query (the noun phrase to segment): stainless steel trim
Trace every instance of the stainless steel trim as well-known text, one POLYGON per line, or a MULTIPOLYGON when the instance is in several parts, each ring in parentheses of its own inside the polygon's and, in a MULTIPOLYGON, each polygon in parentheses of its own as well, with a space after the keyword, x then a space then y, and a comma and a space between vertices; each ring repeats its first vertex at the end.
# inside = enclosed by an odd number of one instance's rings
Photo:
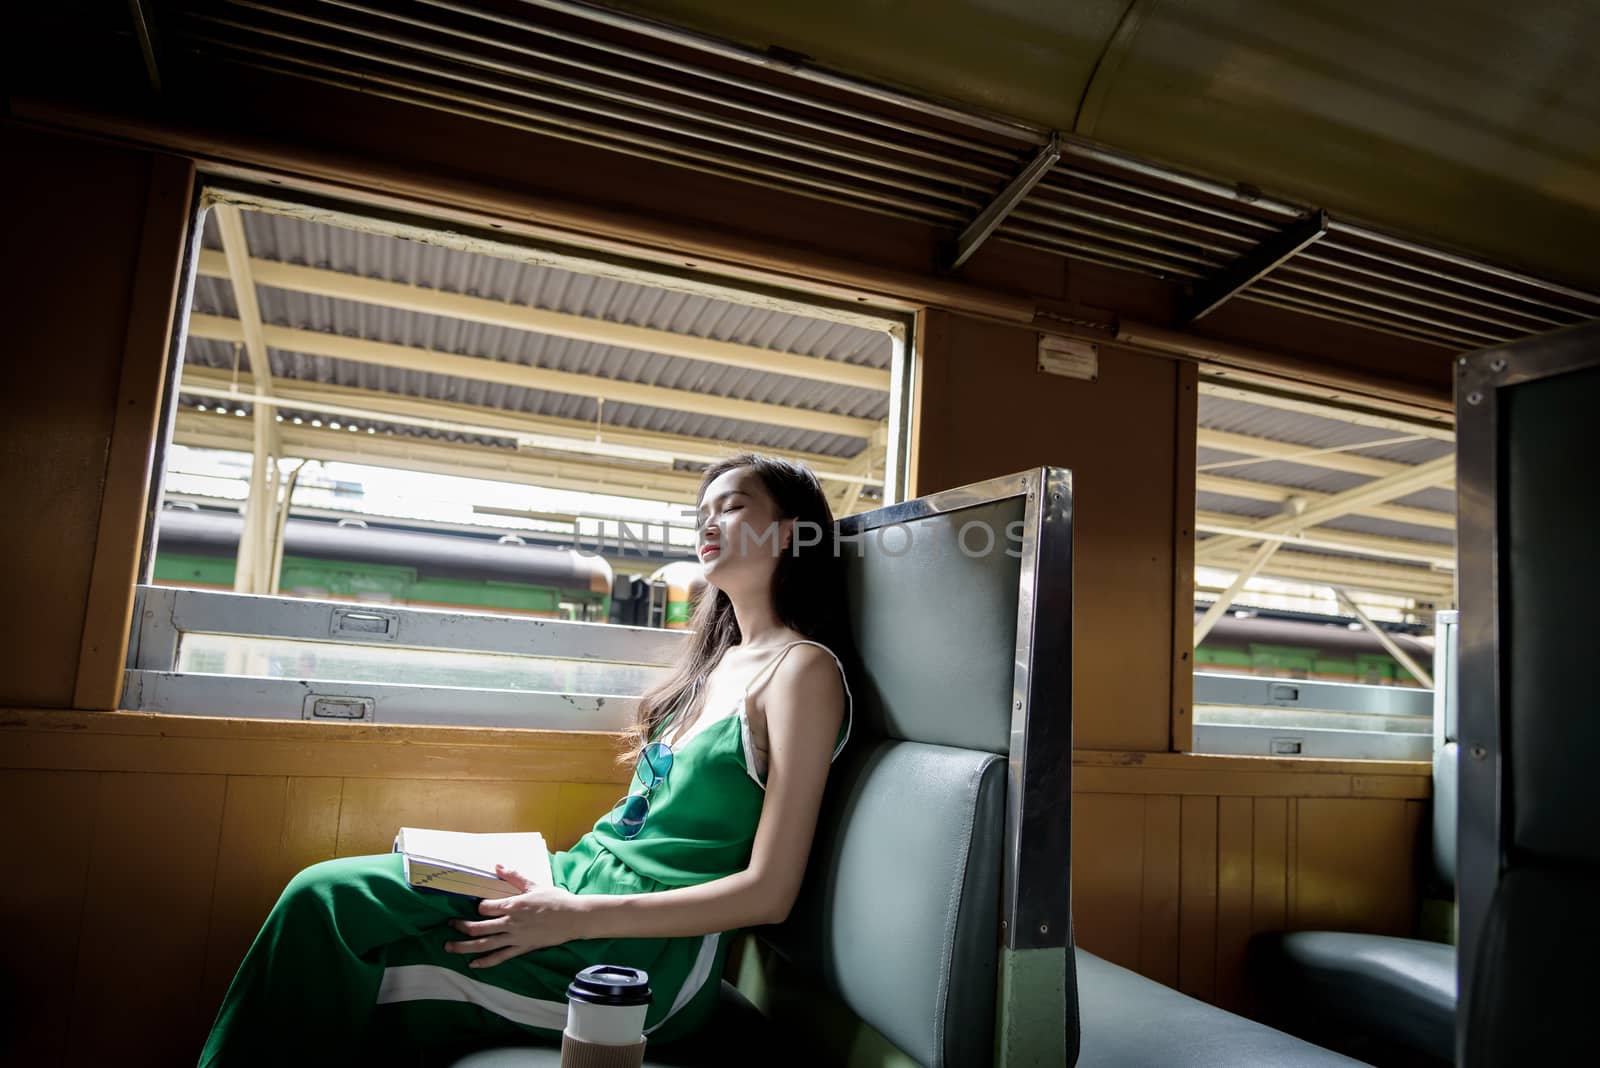
POLYGON ((1434 746, 1436 750, 1459 739, 1459 687, 1457 675, 1459 660, 1458 642, 1460 614, 1458 610, 1441 610, 1435 613, 1435 630, 1433 675, 1435 683, 1433 716, 1434 728, 1434 746))
MULTIPOLYGON (((1502 434, 1498 418, 1501 390, 1520 384, 1594 366, 1600 356, 1600 320, 1508 345, 1494 347, 1459 357, 1456 365, 1459 625, 1458 640, 1459 727, 1461 754, 1458 835, 1458 1004, 1470 1004, 1481 930, 1503 867, 1509 814, 1504 771, 1505 708, 1500 667, 1501 553, 1500 501, 1502 490, 1499 462, 1502 434)), ((1465 1050, 1467 1017, 1461 1012, 1457 1022, 1457 1055, 1465 1050)))
POLYGON ((1005 851, 1002 879, 1002 916, 1005 946, 1014 949, 1070 947, 1070 876, 1072 612, 1072 484, 1069 470, 1043 467, 943 491, 840 519, 840 536, 852 536, 933 515, 947 514, 1009 498, 1024 497, 1008 778, 1005 851))

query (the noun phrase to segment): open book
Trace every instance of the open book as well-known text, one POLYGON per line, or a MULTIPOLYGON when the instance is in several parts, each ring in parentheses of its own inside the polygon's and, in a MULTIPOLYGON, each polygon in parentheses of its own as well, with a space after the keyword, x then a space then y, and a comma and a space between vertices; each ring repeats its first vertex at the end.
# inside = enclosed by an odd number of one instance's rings
POLYGON ((474 833, 404 827, 396 836, 393 850, 403 855, 406 880, 415 887, 477 898, 503 898, 522 893, 520 888, 495 876, 496 863, 513 869, 538 886, 553 886, 549 853, 541 834, 534 832, 510 833, 474 833))

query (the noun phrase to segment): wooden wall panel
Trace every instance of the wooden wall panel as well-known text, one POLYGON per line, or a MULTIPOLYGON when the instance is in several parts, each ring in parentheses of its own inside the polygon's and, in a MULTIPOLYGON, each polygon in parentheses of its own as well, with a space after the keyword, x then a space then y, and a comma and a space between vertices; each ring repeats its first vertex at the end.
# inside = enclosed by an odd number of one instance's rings
POLYGON ((0 920, 9 936, 0 949, 0 989, 9 1017, 0 1032, 3 1063, 164 1067, 193 1062, 237 965, 289 877, 309 864, 332 857, 389 850, 396 827, 406 824, 477 830, 539 829, 558 847, 571 844, 626 788, 627 769, 614 763, 616 736, 598 733, 359 727, 111 713, 0 710, 0 810, 28 817, 8 821, 9 843, 30 861, 0 883, 0 920), (323 774, 286 774, 296 764, 323 774))
POLYGON ((1075 795, 1073 799, 1072 856, 1072 909, 1076 943, 1103 958, 1136 968, 1140 957, 1140 924, 1136 908, 1142 893, 1145 804, 1141 796, 1075 795))
POLYGON ((18 259, 4 286, 6 336, 0 366, 0 488, 4 489, 8 520, 0 526, 0 602, 18 608, 0 614, 0 646, 20 669, 0 677, 0 704, 70 708, 74 693, 135 273, 150 181, 151 156, 0 124, 0 202, 7 204, 7 249, 18 259))
POLYGON ((81 928, 95 823, 97 774, 88 772, 24 771, 0 773, 0 812, 6 813, 7 849, 26 861, 7 864, 6 878, 0 879, 0 929, 6 933, 0 958, 0 1063, 23 1065, 60 1064, 71 1032, 82 1020, 70 996, 77 967, 81 928))
POLYGON ((232 775, 227 779, 214 890, 210 907, 210 932, 206 946, 203 987, 206 1002, 212 1011, 219 1005, 234 972, 264 918, 290 878, 302 868, 337 855, 336 841, 343 783, 339 778, 232 775))
MULTIPOLYGON (((1073 797, 1073 905, 1076 939, 1083 948, 1185 992, 1240 1012, 1255 1008, 1247 980, 1246 957, 1251 938, 1263 932, 1321 928, 1403 934, 1411 932, 1416 904, 1413 868, 1421 808, 1430 788, 1426 765, 1259 761, 1249 797, 1224 792, 1242 772, 1211 767, 1214 758, 1125 754, 1128 774, 1116 778, 1079 774, 1073 797), (1185 787, 1181 796, 1166 792, 1175 782, 1185 787)), ((1107 771, 1111 753, 1079 752, 1074 773, 1107 771)))
POLYGON ((552 782, 510 783, 487 781, 452 781, 388 779, 350 779, 345 782, 339 819, 337 853, 342 856, 362 855, 392 851, 394 835, 400 825, 475 832, 517 829, 544 832, 555 826, 560 785, 552 782))
POLYGON ((1180 798, 1168 795, 1145 796, 1143 859, 1140 905, 1139 972, 1170 986, 1178 986, 1179 968, 1181 865, 1181 817, 1180 798))
POLYGON ((1406 800, 1359 800, 1330 798, 1299 798, 1296 825, 1299 859, 1291 922, 1296 928, 1360 929, 1389 934, 1406 934, 1413 926, 1416 895, 1416 864, 1394 865, 1388 858, 1413 856, 1418 842, 1417 807, 1406 800))
POLYGON ((1077 380, 1037 371, 1037 333, 1033 330, 932 311, 922 318, 922 368, 917 395, 917 494, 925 494, 1041 465, 1070 467, 1074 478, 1075 600, 1073 723, 1075 748, 1164 752, 1169 748, 1173 696, 1174 466, 1178 450, 1179 363, 1102 344, 1097 381, 1077 380))
POLYGON ((1219 888, 1218 855, 1218 798, 1203 796, 1188 796, 1181 799, 1179 961, 1178 990, 1209 1001, 1214 999, 1216 987, 1216 956, 1219 888))
POLYGON ((66 1064, 192 1064, 213 1007, 205 1002, 203 968, 219 849, 225 782, 221 775, 152 775, 101 772, 96 793, 94 833, 88 844, 90 863, 74 978, 69 999, 81 1024, 70 1029, 66 1064), (131 1056, 128 1035, 143 1036, 131 1056))

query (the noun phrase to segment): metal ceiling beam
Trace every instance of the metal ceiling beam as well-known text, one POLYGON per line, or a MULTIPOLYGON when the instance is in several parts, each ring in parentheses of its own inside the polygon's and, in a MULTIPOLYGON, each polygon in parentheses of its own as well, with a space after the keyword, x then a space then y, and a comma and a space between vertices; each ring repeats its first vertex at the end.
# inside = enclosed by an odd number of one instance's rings
MULTIPOLYGON (((1201 473, 1196 478, 1196 491, 1213 493, 1280 504, 1292 497, 1302 497, 1312 504, 1332 495, 1293 487, 1201 473)), ((1454 513, 1392 504, 1379 504, 1365 507, 1348 514, 1434 529, 1454 530, 1456 525, 1454 513)), ((1230 515, 1230 521, 1253 522, 1257 517, 1230 515)))
POLYGON ((1318 240, 1327 232, 1329 221, 1326 211, 1314 209, 1304 218, 1288 225, 1212 276, 1197 281, 1190 296, 1183 303, 1177 317, 1179 326, 1190 325, 1244 290, 1303 249, 1318 240))
MULTIPOLYGON (((730 342, 543 309, 308 266, 284 263, 257 257, 249 259, 249 267, 258 285, 545 335, 858 388, 889 392, 890 372, 883 369, 767 349, 759 346, 730 342)), ((198 271, 203 275, 227 278, 230 268, 223 255, 213 250, 201 250, 198 271)))
MULTIPOLYGON (((1377 458, 1346 453, 1316 451, 1316 447, 1200 427, 1197 432, 1197 443, 1199 447, 1288 462, 1373 477, 1383 477, 1413 469, 1413 465, 1377 458)), ((1453 484, 1453 479, 1441 484, 1453 484)))
MULTIPOLYGON (((524 448, 563 452, 612 460, 635 460, 668 464, 676 460, 712 463, 744 450, 783 456, 807 464, 820 480, 838 482, 859 490, 863 484, 880 485, 882 481, 854 473, 856 461, 712 440, 618 430, 601 437, 593 423, 529 415, 519 416, 482 407, 416 400, 382 392, 332 386, 296 387, 290 379, 275 379, 275 396, 282 408, 475 436, 511 439, 524 448), (684 448, 683 442, 695 443, 698 448, 684 448)), ((179 393, 240 403, 253 403, 257 398, 233 388, 224 374, 199 368, 187 368, 180 384, 179 393)))
POLYGON ((1424 687, 1430 689, 1434 689, 1434 681, 1430 672, 1421 667, 1389 634, 1363 611, 1342 588, 1332 587, 1333 592, 1337 598, 1380 643, 1391 656, 1397 661, 1424 687))
POLYGON ((882 473, 886 471, 888 434, 886 425, 878 431, 858 454, 847 461, 844 468, 856 481, 840 485, 831 495, 830 506, 836 519, 857 512, 863 485, 883 485, 882 473), (876 479, 871 476, 874 470, 880 473, 876 479))
MULTIPOLYGON (((692 505, 698 497, 699 473, 674 473, 662 471, 631 471, 619 465, 552 459, 501 448, 379 435, 354 434, 305 426, 284 426, 281 432, 285 454, 306 459, 368 465, 408 471, 448 475, 692 505)), ((249 427, 242 419, 187 410, 178 412, 174 441, 184 446, 231 450, 249 449, 249 427)))
MULTIPOLYGON (((1454 602, 1454 577, 1423 568, 1336 557, 1297 550, 1292 544, 1284 544, 1261 574, 1265 577, 1327 588, 1336 585, 1346 588, 1427 601, 1439 607, 1450 607, 1454 602)), ((1233 572, 1247 564, 1253 554, 1250 550, 1237 550, 1198 566, 1233 572)))
POLYGON ((1202 377, 1198 384, 1199 396, 1238 401, 1261 407, 1307 415, 1389 432, 1415 434, 1435 440, 1455 443, 1455 430, 1444 415, 1437 421, 1405 418, 1401 416, 1344 406, 1325 398, 1301 397, 1256 386, 1246 387, 1227 384, 1202 377))
MULTIPOLYGON (((693 412, 724 418, 867 439, 881 421, 626 381, 362 339, 277 326, 265 326, 261 333, 270 348, 428 374, 435 374, 569 395, 602 398, 608 402, 636 404, 673 411, 693 412)), ((190 316, 189 336, 230 341, 240 336, 237 320, 198 314, 190 316)))
MULTIPOLYGON (((1454 476, 1455 455, 1449 455, 1369 482, 1323 499, 1298 514, 1276 516, 1248 525, 1256 538, 1266 534, 1294 533, 1369 505, 1377 504, 1443 483, 1454 476)), ((1226 535, 1210 539, 1196 546, 1196 562, 1214 557, 1217 553, 1249 545, 1252 538, 1226 535)))
POLYGON ((134 32, 139 44, 149 82, 153 91, 159 95, 162 91, 162 81, 160 71, 160 46, 158 33, 148 4, 142 0, 128 0, 129 12, 134 32))
MULTIPOLYGON (((759 452, 780 455, 808 465, 822 480, 853 481, 847 467, 851 460, 819 453, 776 449, 768 445, 650 431, 470 404, 413 397, 388 392, 276 377, 272 386, 283 407, 310 410, 307 403, 346 407, 366 414, 371 421, 408 422, 413 420, 469 424, 483 429, 482 433, 510 437, 519 432, 563 436, 580 445, 597 439, 609 443, 671 453, 677 460, 710 463, 740 452, 759 452)), ((231 380, 226 372, 189 364, 184 368, 179 391, 194 393, 192 385, 226 392, 231 380)))
POLYGON ((1061 157, 1062 150, 1060 133, 1052 133, 1050 139, 962 231, 956 240, 950 269, 959 268, 1001 224, 1032 190, 1061 157))
POLYGON ((1239 536, 1269 540, 1307 547, 1354 553, 1454 570, 1457 557, 1453 547, 1432 542, 1368 534, 1317 526, 1293 532, 1263 535, 1250 530, 1248 525, 1258 521, 1252 518, 1213 512, 1198 512, 1196 518, 1196 530, 1203 533, 1239 536))
POLYGON ((1234 580, 1208 609, 1194 628, 1193 645, 1198 647, 1248 582, 1256 576, 1278 550, 1280 543, 1268 541, 1262 544, 1246 565, 1239 570, 1234 580))
POLYGON ((240 345, 245 350, 258 399, 253 405, 252 467, 243 528, 237 549, 234 588, 236 592, 265 593, 270 583, 269 571, 273 553, 271 542, 276 526, 274 519, 277 467, 272 458, 278 454, 274 410, 270 402, 272 376, 247 241, 239 208, 221 202, 212 208, 223 246, 222 257, 238 315, 239 336, 235 343, 235 370, 240 345))

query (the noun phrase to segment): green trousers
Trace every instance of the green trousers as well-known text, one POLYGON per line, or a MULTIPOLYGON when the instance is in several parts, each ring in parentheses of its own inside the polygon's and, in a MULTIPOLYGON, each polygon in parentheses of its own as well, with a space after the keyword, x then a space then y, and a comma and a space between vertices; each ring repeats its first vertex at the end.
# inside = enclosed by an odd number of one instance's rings
MULTIPOLYGON (((645 1027, 652 1042, 666 1042, 694 1031, 713 1010, 730 937, 723 935, 667 939, 605 939, 574 941, 528 953, 488 968, 470 969, 471 956, 446 952, 443 944, 465 938, 446 923, 456 917, 478 918, 475 899, 416 890, 405 882, 399 854, 336 859, 306 868, 290 881, 242 962, 225 997, 200 1058, 202 1068, 362 1064, 382 1054, 394 1065, 427 1062, 428 1054, 486 1040, 558 1040, 566 1015, 565 988, 579 969, 598 963, 630 965, 649 972, 653 996, 645 1027)), ((649 893, 663 887, 633 872, 586 835, 572 850, 551 855, 555 883, 574 893, 649 893)))

